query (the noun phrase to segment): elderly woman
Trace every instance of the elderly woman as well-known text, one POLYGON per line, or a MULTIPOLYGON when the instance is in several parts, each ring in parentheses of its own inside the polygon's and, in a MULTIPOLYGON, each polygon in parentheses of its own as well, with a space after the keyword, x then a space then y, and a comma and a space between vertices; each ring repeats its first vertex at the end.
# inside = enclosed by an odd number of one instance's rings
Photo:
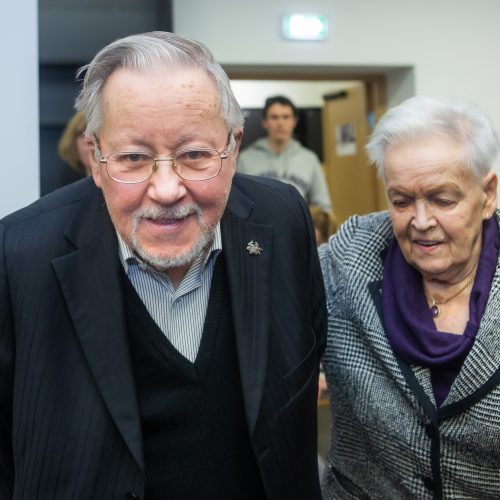
POLYGON ((500 499, 500 299, 499 230, 496 209, 497 176, 490 170, 499 142, 487 116, 471 105, 416 96, 388 112, 378 124, 366 149, 384 182, 389 206, 388 212, 350 218, 320 251, 329 308, 329 339, 323 362, 330 392, 332 419, 332 440, 323 487, 325 499, 500 499))

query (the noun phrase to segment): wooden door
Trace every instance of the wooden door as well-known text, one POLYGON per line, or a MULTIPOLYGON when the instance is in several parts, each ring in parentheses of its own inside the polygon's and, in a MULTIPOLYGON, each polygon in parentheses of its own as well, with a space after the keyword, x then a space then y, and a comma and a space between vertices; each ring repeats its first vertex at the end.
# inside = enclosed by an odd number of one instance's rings
POLYGON ((368 122, 368 113, 376 111, 375 120, 380 113, 380 105, 373 106, 373 90, 368 93, 366 83, 360 82, 346 88, 344 91, 325 95, 323 111, 323 138, 325 175, 327 180, 337 221, 341 223, 354 214, 364 214, 384 208, 385 204, 375 168, 368 163, 365 147, 371 129, 368 122), (369 104, 367 97, 371 98, 369 104))

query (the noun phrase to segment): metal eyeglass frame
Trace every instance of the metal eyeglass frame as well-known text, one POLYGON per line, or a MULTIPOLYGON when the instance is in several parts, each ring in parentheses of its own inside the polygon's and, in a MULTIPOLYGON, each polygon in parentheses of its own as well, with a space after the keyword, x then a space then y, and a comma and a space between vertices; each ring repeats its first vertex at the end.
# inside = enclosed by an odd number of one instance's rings
POLYGON ((148 153, 141 151, 120 151, 111 153, 106 156, 102 155, 100 144, 97 135, 94 135, 94 140, 95 146, 100 156, 98 162, 106 164, 106 171, 109 177, 114 181, 123 184, 139 184, 149 180, 159 168, 159 161, 170 161, 174 171, 182 180, 190 182, 196 182, 209 180, 217 176, 220 172, 222 168, 222 160, 227 159, 231 152, 231 146, 230 142, 231 136, 231 132, 229 132, 226 146, 226 150, 222 152, 216 149, 208 148, 203 148, 193 149, 193 151, 214 151, 220 156, 220 166, 216 173, 204 179, 186 179, 177 171, 176 156, 181 153, 192 151, 191 149, 180 150, 174 153, 173 157, 156 157, 148 153), (151 157, 154 162, 150 175, 146 179, 139 181, 125 181, 117 179, 110 174, 108 167, 108 160, 110 156, 121 153, 138 154, 145 154, 151 157))

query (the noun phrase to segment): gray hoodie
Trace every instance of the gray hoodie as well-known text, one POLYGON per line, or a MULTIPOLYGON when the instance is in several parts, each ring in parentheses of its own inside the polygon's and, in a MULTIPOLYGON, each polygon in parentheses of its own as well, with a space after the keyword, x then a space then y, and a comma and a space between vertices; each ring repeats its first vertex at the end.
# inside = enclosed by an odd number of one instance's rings
POLYGON ((293 185, 302 195, 310 205, 317 205, 330 213, 332 207, 327 185, 319 160, 315 153, 304 147, 296 139, 291 139, 286 149, 280 154, 275 153, 269 146, 268 138, 261 138, 249 146, 240 153, 238 161, 238 171, 243 173, 274 178, 293 185))

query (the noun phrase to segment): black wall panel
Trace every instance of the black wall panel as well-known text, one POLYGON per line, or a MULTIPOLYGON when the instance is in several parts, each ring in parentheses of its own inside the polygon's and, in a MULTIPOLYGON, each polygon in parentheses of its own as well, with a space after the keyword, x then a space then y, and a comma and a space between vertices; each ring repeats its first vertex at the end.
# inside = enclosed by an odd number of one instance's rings
POLYGON ((39 42, 40 126, 40 174, 41 196, 78 178, 78 174, 72 171, 57 155, 57 144, 67 121, 72 116, 74 99, 79 89, 79 82, 75 82, 75 72, 81 66, 89 62, 97 51, 115 39, 131 34, 155 30, 173 31, 171 0, 39 0, 39 42))

